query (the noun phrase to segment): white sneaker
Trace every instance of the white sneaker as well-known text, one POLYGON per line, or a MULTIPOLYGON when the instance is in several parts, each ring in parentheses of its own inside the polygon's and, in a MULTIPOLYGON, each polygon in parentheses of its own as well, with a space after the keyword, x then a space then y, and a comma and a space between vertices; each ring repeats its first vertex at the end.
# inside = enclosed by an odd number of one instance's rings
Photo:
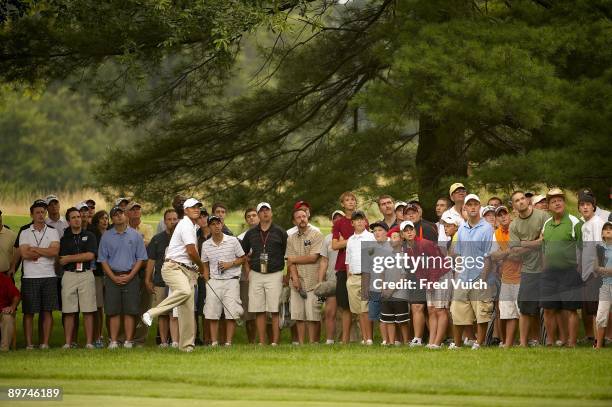
POLYGON ((422 339, 417 337, 414 337, 410 343, 409 346, 412 347, 418 347, 423 346, 422 341, 422 339))
POLYGON ((438 350, 436 349, 441 349, 441 346, 440 345, 432 344, 428 344, 426 347, 429 349, 438 350))
POLYGON ((219 345, 217 341, 215 341, 210 344, 212 345, 210 346, 215 347, 219 345))
POLYGON ((332 339, 327 339, 326 341, 326 345, 332 345, 336 342, 332 339))
POLYGON ((116 341, 111 341, 108 346, 108 349, 118 349, 119 347, 119 343, 116 341))
POLYGON ((402 342, 398 341, 394 341, 394 345, 397 346, 403 345, 402 344, 402 342))
POLYGON ((227 342, 223 345, 226 347, 231 347, 232 345, 232 343, 231 342, 227 342))
POLYGON ((271 346, 276 347, 277 345, 278 344, 273 342, 272 341, 271 346))
POLYGON ((555 342, 555 346, 559 347, 563 347, 565 345, 563 341, 559 340, 556 340, 555 342))
POLYGON ((454 343, 454 342, 451 342, 448 347, 448 349, 452 350, 456 350, 461 348, 458 346, 454 343))
POLYGON ((146 325, 150 327, 152 325, 153 321, 151 315, 147 312, 145 312, 142 316, 142 322, 146 325))
POLYGON ((481 346, 478 343, 474 342, 471 348, 473 350, 479 350, 481 346))
POLYGON ((158 347, 159 348, 167 348, 169 347, 168 343, 165 343, 163 342, 159 344, 158 347))
POLYGON ((62 349, 66 350, 71 349, 71 345, 69 344, 64 344, 62 347, 62 349))
POLYGON ((528 341, 528 346, 531 347, 538 347, 540 344, 538 340, 533 339, 528 341))
POLYGON ((96 349, 96 347, 94 345, 94 344, 89 343, 91 344, 86 344, 85 347, 87 349, 96 349))
POLYGON ((388 345, 386 341, 382 341, 381 344, 381 346, 387 346, 388 345))
POLYGON ((464 346, 469 346, 469 347, 473 346, 474 343, 476 343, 476 341, 471 339, 465 338, 464 339, 464 343, 463 341, 464 346))
POLYGON ((49 345, 45 344, 41 344, 39 348, 39 349, 43 350, 47 350, 49 349, 49 345))
POLYGON ((123 348, 130 349, 132 349, 134 345, 132 341, 125 341, 123 344, 123 348))
POLYGON ((297 346, 301 344, 297 341, 293 341, 292 344, 292 345, 297 346))
POLYGON ((373 340, 369 339, 368 340, 367 339, 365 343, 366 345, 367 346, 372 346, 373 344, 373 340))
POLYGON ((172 342, 171 347, 174 348, 179 348, 179 343, 177 342, 172 342))

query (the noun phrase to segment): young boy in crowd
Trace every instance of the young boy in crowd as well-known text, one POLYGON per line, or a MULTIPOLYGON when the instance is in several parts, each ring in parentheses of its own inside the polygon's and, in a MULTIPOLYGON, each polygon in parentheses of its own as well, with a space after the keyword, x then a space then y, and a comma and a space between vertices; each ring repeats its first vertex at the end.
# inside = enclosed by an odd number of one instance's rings
POLYGON ((367 345, 373 345, 372 334, 373 327, 368 318, 368 301, 364 299, 362 291, 362 283, 361 248, 362 242, 375 241, 374 235, 366 229, 367 225, 365 213, 359 210, 352 213, 351 219, 354 230, 354 234, 349 237, 346 246, 346 254, 345 263, 347 267, 347 287, 350 313, 358 315, 359 319, 362 337, 362 342, 367 345))
POLYGON ((596 325, 597 329, 596 336, 596 348, 600 349, 604 346, 605 334, 610 318, 610 314, 612 311, 612 215, 602 228, 602 244, 598 246, 597 266, 596 269, 597 273, 602 276, 602 283, 600 290, 598 308, 596 318, 596 325))
POLYGON ((499 297, 499 306, 498 306, 502 332, 502 336, 505 340, 501 346, 508 348, 513 346, 516 329, 520 315, 518 305, 518 294, 520 283, 521 262, 520 257, 511 255, 509 245, 510 228, 511 218, 508 209, 504 206, 500 206, 495 211, 497 222, 499 226, 495 232, 495 236, 496 244, 492 252, 491 259, 493 262, 498 264, 501 276, 501 287, 499 297))
MULTIPOLYGON (((382 345, 388 345, 389 341, 386 324, 381 321, 381 290, 373 285, 373 280, 380 277, 378 275, 368 270, 362 278, 364 279, 364 286, 368 286, 368 317, 372 324, 376 321, 380 321, 379 325, 382 338, 382 345)), ((374 235, 375 239, 380 245, 376 251, 375 256, 392 256, 393 254, 391 247, 392 246, 387 243, 389 239, 387 235, 389 228, 388 224, 383 221, 379 221, 370 225, 370 229, 374 235)))

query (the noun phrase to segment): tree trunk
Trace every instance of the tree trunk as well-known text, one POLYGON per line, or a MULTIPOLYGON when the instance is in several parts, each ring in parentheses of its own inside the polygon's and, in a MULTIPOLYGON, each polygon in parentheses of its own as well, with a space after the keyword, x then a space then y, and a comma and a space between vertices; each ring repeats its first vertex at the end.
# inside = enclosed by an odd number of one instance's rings
POLYGON ((423 218, 436 222, 435 205, 438 198, 448 196, 448 188, 455 180, 464 179, 467 175, 468 162, 465 150, 465 124, 450 119, 439 122, 428 116, 422 114, 419 120, 419 141, 416 158, 417 176, 419 192, 419 199, 423 206, 423 218))

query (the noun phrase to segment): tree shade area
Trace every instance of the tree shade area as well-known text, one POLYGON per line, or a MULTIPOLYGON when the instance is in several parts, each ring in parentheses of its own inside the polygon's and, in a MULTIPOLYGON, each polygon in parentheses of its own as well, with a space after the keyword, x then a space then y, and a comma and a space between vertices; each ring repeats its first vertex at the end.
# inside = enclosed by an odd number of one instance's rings
POLYGON ((133 143, 133 148, 118 147, 95 160, 94 178, 99 187, 120 188, 151 201, 166 201, 174 193, 187 191, 237 204, 261 196, 282 206, 300 197, 309 197, 317 208, 331 210, 341 191, 353 189, 368 197, 385 191, 397 196, 419 195, 425 207, 431 208, 436 197, 444 195, 449 181, 459 180, 492 190, 545 184, 576 188, 589 185, 602 202, 606 202, 612 169, 609 158, 612 87, 612 6, 604 0, 553 1, 469 1, 413 0, 355 1, 340 5, 330 1, 217 2, 200 0, 175 2, 121 1, 79 1, 7 2, 0 12, 0 74, 5 82, 41 88, 58 81, 85 86, 101 100, 104 113, 121 117, 139 129, 148 124, 148 136, 133 143))

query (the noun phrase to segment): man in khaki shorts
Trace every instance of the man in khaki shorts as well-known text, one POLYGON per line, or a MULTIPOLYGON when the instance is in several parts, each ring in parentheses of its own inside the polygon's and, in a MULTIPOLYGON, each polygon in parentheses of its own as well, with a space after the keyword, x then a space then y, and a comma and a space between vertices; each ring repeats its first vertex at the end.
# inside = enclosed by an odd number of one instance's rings
POLYGON ((368 317, 368 301, 363 299, 362 290, 361 246, 362 242, 375 241, 374 235, 366 229, 367 225, 367 221, 364 212, 357 210, 351 214, 352 225, 354 229, 354 233, 347 241, 345 263, 347 267, 347 288, 350 312, 359 316, 363 344, 370 345, 374 344, 372 338, 373 324, 368 317))
POLYGON ((260 344, 266 344, 266 313, 270 313, 272 321, 272 332, 271 345, 275 347, 280 339, 279 314, 279 306, 282 287, 282 282, 287 239, 286 231, 272 222, 272 212, 271 205, 266 202, 260 202, 256 208, 261 223, 247 231, 242 242, 242 246, 245 253, 251 252, 250 260, 247 264, 249 285, 249 312, 256 313, 256 325, 260 344))
POLYGON ((459 226, 457 241, 455 248, 456 259, 455 264, 455 280, 467 286, 454 290, 450 311, 452 316, 454 328, 454 343, 449 348, 457 348, 461 346, 464 327, 472 325, 475 320, 477 324, 477 342, 473 344, 472 349, 477 351, 485 340, 487 325, 491 320, 493 309, 493 301, 491 293, 486 283, 486 276, 487 270, 484 263, 489 263, 488 259, 491 252, 494 234, 493 227, 480 216, 480 198, 474 194, 470 194, 465 197, 464 205, 469 219, 459 226), (482 283, 477 288, 476 283, 482 283))
POLYGON ((156 307, 150 309, 142 315, 142 322, 151 327, 153 318, 171 311, 174 307, 178 307, 179 329, 179 349, 186 352, 194 351, 195 330, 194 305, 195 287, 197 280, 197 273, 203 274, 204 269, 197 248, 197 221, 200 216, 201 203, 194 198, 188 198, 183 205, 185 216, 180 220, 175 229, 167 249, 165 260, 161 270, 163 279, 168 286, 172 290, 169 296, 156 307))
POLYGON ((298 231, 288 237, 286 250, 287 266, 292 282, 290 303, 291 319, 296 321, 299 344, 303 344, 305 339, 305 320, 308 326, 309 343, 314 343, 320 340, 316 337, 317 323, 321 321, 321 304, 313 289, 317 286, 321 246, 324 239, 322 233, 309 225, 308 219, 309 215, 303 208, 293 210, 293 222, 297 227, 298 231))
POLYGON ((82 223, 80 211, 73 207, 67 210, 66 215, 70 227, 66 229, 63 236, 60 240, 59 263, 62 267, 64 272, 61 282, 62 312, 65 316, 64 321, 65 344, 63 349, 70 349, 73 339, 73 330, 79 311, 83 312, 86 338, 86 349, 94 349, 93 340, 93 332, 94 314, 97 310, 95 281, 92 270, 92 263, 95 259, 97 244, 95 235, 90 231, 81 229, 82 223))
POLYGON ((240 285, 241 265, 245 262, 246 257, 239 240, 235 237, 224 234, 225 225, 220 217, 213 215, 208 218, 208 225, 211 231, 211 238, 205 241, 202 246, 201 258, 204 265, 204 278, 206 282, 206 301, 204 305, 204 312, 206 319, 210 321, 211 337, 212 346, 218 346, 218 338, 219 320, 222 314, 225 314, 226 341, 225 346, 231 346, 236 326, 236 320, 240 318, 243 312, 240 296, 240 285))
MULTIPOLYGON (((168 296, 168 289, 161 275, 161 271, 165 258, 165 252, 170 242, 171 237, 178 222, 178 216, 176 210, 169 209, 164 212, 164 222, 165 230, 153 237, 147 247, 147 251, 148 259, 146 268, 145 285, 147 290, 151 295, 150 307, 155 308, 168 296)), ((168 348, 169 324, 169 312, 163 314, 159 315, 158 321, 160 338, 160 348, 168 348)))

